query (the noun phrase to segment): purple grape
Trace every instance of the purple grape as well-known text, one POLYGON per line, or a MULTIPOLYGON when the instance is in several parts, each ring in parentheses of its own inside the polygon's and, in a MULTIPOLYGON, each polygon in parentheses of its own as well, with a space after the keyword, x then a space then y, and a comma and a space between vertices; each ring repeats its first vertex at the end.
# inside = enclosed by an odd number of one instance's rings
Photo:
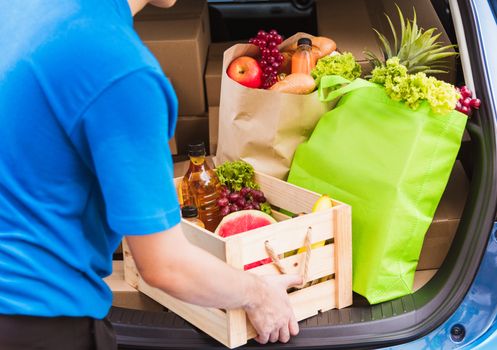
POLYGON ((245 210, 249 210, 254 209, 253 202, 251 201, 247 201, 244 208, 245 210))
POLYGON ((237 192, 232 192, 234 193, 230 193, 228 197, 229 201, 232 203, 236 202, 240 197, 240 194, 237 192))
POLYGON ((230 206, 224 206, 226 207, 222 207, 220 210, 220 212, 221 216, 225 216, 229 214, 230 212, 230 206))
POLYGON ((265 202, 265 197, 262 191, 258 190, 253 190, 252 192, 252 196, 255 201, 260 202, 265 202))
POLYGON ((236 212, 240 210, 238 206, 235 204, 230 204, 228 208, 229 208, 230 212, 236 212))
POLYGON ((246 201, 245 198, 241 197, 234 203, 240 208, 242 208, 246 205, 246 201))
POLYGON ((253 209, 258 210, 260 210, 260 206, 259 203, 255 202, 252 203, 253 209))
POLYGON ((248 196, 246 195, 249 194, 251 189, 247 187, 245 187, 240 190, 240 195, 242 195, 244 197, 248 196))
POLYGON ((224 197, 217 199, 217 205, 220 207, 224 207, 228 205, 229 203, 229 202, 228 198, 224 197))

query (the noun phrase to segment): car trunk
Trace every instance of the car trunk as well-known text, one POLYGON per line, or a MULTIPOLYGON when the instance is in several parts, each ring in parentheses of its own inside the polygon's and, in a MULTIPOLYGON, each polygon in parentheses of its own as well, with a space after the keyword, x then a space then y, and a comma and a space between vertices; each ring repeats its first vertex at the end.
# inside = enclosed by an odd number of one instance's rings
MULTIPOLYGON (((485 102, 487 95, 485 76, 481 68, 478 43, 469 1, 451 1, 454 16, 459 17, 459 11, 465 14, 462 20, 466 35, 465 43, 458 34, 461 59, 454 59, 449 63, 450 73, 440 78, 458 85, 468 84, 483 101, 481 108, 469 121, 460 152, 449 182, 426 237, 418 267, 413 294, 374 306, 358 295, 354 295, 354 302, 351 307, 321 313, 300 323, 301 333, 289 343, 268 345, 264 348, 369 348, 403 343, 426 334, 445 321, 460 303, 472 281, 484 250, 494 218, 496 198, 495 145, 495 132, 494 117, 485 102)), ((116 330, 120 347, 124 349, 223 348, 220 344, 151 300, 126 288, 118 275, 111 277, 115 293, 114 306, 109 314, 116 330)), ((299 1, 300 8, 292 6, 291 17, 304 16, 298 29, 331 37, 336 40, 341 51, 350 51, 360 59, 365 48, 378 50, 371 26, 388 33, 388 23, 384 20, 383 11, 396 18, 393 0, 362 0, 336 1, 322 0, 310 7, 299 1)), ((274 2, 270 4, 261 1, 234 5, 223 2, 211 2, 211 28, 213 40, 243 40, 248 22, 256 28, 267 23, 268 16, 284 17, 285 8, 291 2, 274 2), (244 22, 235 20, 241 13, 252 21, 244 22), (236 29, 236 22, 244 28, 236 29)), ((443 32, 441 40, 456 43, 456 31, 444 1, 417 0, 413 1, 396 1, 410 19, 412 5, 417 9, 419 25, 425 28, 435 26, 443 32)), ((184 164, 177 163, 177 176, 184 173, 184 164)), ((254 342, 248 342, 247 348, 259 346, 254 342)), ((180 153, 175 160, 184 159, 180 153)), ((116 270, 120 267, 116 261, 116 270)))

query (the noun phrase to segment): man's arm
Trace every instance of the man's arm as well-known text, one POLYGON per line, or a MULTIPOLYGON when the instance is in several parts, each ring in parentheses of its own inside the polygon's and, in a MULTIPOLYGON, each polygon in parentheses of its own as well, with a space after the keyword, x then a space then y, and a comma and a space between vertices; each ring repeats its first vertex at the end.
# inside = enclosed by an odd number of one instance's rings
POLYGON ((252 274, 235 269, 201 249, 191 244, 184 235, 179 225, 169 230, 155 234, 139 236, 127 236, 127 241, 141 275, 147 283, 162 290, 179 299, 191 303, 204 306, 230 309, 243 307, 258 334, 257 341, 261 343, 280 341, 287 342, 290 336, 298 334, 298 325, 290 305, 286 289, 293 285, 301 284, 301 277, 294 275, 285 275, 260 278, 252 274))

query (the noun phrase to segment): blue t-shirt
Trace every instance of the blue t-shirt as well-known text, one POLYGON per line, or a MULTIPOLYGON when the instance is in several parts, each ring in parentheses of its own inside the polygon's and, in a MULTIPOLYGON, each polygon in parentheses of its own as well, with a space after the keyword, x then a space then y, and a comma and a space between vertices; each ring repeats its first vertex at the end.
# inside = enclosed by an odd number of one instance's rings
POLYGON ((37 0, 33 1, 0 1, 0 182, 0 314, 51 316, 87 316, 103 318, 111 305, 112 293, 101 279, 112 272, 112 255, 123 235, 150 234, 171 228, 180 222, 180 213, 173 181, 172 161, 168 145, 176 124, 177 100, 172 88, 153 56, 145 47, 133 30, 131 13, 126 0, 37 0))

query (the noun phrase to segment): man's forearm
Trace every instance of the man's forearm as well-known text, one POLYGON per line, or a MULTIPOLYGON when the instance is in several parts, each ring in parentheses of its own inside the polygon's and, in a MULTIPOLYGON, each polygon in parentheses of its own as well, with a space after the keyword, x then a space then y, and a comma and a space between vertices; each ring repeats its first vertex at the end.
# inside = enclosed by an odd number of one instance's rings
POLYGON ((253 275, 234 269, 205 251, 189 243, 178 226, 169 231, 147 236, 129 236, 128 241, 142 277, 151 285, 161 289, 173 296, 188 302, 204 306, 213 306, 221 308, 249 307, 257 293, 257 285, 262 282, 253 275))

